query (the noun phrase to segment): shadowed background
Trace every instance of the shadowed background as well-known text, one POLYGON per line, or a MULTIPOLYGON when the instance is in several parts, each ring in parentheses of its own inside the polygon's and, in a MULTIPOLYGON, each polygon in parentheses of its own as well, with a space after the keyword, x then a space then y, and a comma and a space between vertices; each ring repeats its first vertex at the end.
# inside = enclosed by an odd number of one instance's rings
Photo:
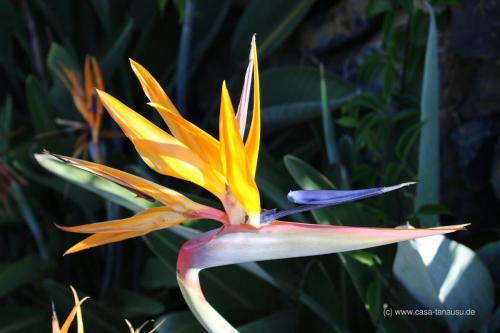
MULTIPOLYGON (((273 284, 238 267, 221 267, 202 273, 202 282, 208 301, 243 332, 354 332, 370 330, 388 331, 466 331, 472 328, 493 332, 500 329, 498 302, 500 244, 498 223, 500 191, 499 116, 500 43, 498 31, 500 4, 494 1, 431 0, 437 31, 430 34, 429 12, 423 2, 380 0, 249 0, 162 0, 16 1, 0 0, 0 264, 0 332, 49 332, 52 301, 63 319, 73 303, 68 284, 92 298, 82 307, 88 332, 126 332, 125 317, 137 325, 148 319, 166 318, 159 332, 203 332, 183 301, 175 279, 175 260, 183 238, 166 230, 146 236, 64 257, 64 251, 82 237, 57 230, 54 224, 70 226, 130 216, 141 208, 114 194, 110 183, 68 168, 73 184, 43 170, 32 157, 43 150, 92 159, 92 146, 86 146, 89 133, 58 73, 64 66, 82 74, 85 55, 95 56, 103 73, 105 90, 160 126, 166 128, 157 113, 145 104, 147 100, 129 65, 129 57, 146 67, 158 80, 185 117, 217 137, 221 82, 226 79, 235 105, 242 87, 251 37, 256 32, 261 76, 262 142, 257 178, 265 208, 292 207, 285 197, 290 189, 330 188, 349 189, 391 185, 406 181, 417 181, 419 186, 352 204, 294 216, 293 220, 314 223, 393 227, 409 222, 415 226, 473 223, 468 229, 438 242, 431 264, 421 259, 431 246, 424 242, 324 256, 262 263, 261 267, 274 279, 273 284), (384 317, 384 308, 438 308, 474 308, 479 314, 468 317, 384 317), (460 272, 444 299, 440 288, 454 267, 460 272), (425 113, 439 119, 439 124, 420 120, 425 113), (419 191, 437 199, 431 202, 418 198, 419 191), (440 127, 438 136, 426 132, 430 125, 440 127), (432 287, 423 282, 426 276, 437 284, 432 287)), ((188 183, 154 174, 144 163, 105 111, 99 146, 106 164, 171 187, 217 207, 215 197, 188 183)), ((210 221, 192 221, 187 226, 206 231, 217 225, 210 221)))

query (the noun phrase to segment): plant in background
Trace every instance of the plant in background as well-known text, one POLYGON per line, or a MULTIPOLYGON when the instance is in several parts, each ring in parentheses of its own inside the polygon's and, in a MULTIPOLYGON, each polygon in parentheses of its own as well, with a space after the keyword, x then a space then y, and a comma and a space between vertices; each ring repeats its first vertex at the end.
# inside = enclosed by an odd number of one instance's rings
MULTIPOLYGON (((86 56, 84 64, 84 76, 83 80, 77 71, 61 64, 61 70, 57 74, 72 96, 73 102, 75 106, 85 121, 86 124, 67 122, 70 128, 85 130, 76 141, 74 156, 79 156, 83 153, 85 157, 88 149, 93 160, 99 163, 103 162, 102 153, 99 144, 99 137, 101 129, 103 110, 102 102, 96 96, 95 89, 104 90, 104 83, 98 63, 94 57, 86 56)), ((64 125, 67 121, 62 121, 64 125)))
MULTIPOLYGON (((85 297, 80 300, 76 291, 72 286, 70 286, 73 296, 74 301, 74 305, 64 322, 62 328, 60 325, 55 310, 53 310, 52 317, 52 333, 68 333, 76 316, 77 324, 77 333, 84 333, 84 328, 82 312, 82 304, 90 297, 85 297)), ((135 329, 129 321, 125 320, 130 333, 140 333, 144 329, 146 325, 154 321, 148 321, 144 322, 141 326, 135 329)), ((163 323, 163 321, 160 322, 147 332, 152 333, 156 331, 163 323)))
POLYGON ((0 216, 4 215, 10 212, 9 195, 11 188, 17 184, 25 184, 25 180, 10 166, 7 160, 9 151, 9 139, 14 135, 11 129, 12 115, 12 103, 11 99, 7 99, 6 103, 0 110, 0 216))
POLYGON ((55 159, 116 183, 149 200, 161 202, 164 206, 150 208, 130 218, 99 223, 59 228, 72 232, 93 234, 71 248, 65 253, 72 253, 96 246, 144 235, 152 231, 173 226, 189 220, 203 218, 215 220, 223 224, 220 228, 204 233, 186 242, 180 251, 177 264, 177 279, 185 300, 195 315, 209 332, 230 332, 237 331, 205 301, 199 280, 199 273, 202 269, 224 265, 256 261, 307 256, 355 250, 461 230, 465 225, 459 225, 426 229, 399 229, 316 225, 279 221, 282 217, 298 212, 312 210, 377 195, 403 187, 408 183, 390 187, 351 191, 324 190, 314 191, 292 191, 288 196, 291 201, 300 205, 282 211, 261 209, 259 192, 255 180, 260 141, 260 99, 257 51, 254 38, 252 42, 248 68, 238 113, 235 115, 226 85, 222 84, 219 125, 219 141, 182 117, 158 83, 143 67, 131 60, 132 67, 150 101, 150 105, 157 109, 171 131, 172 135, 165 132, 137 113, 106 93, 97 91, 104 106, 132 142, 146 164, 159 173, 189 181, 206 189, 222 201, 224 211, 196 203, 177 192, 124 172, 102 165, 63 156, 46 154, 36 156, 38 160, 55 159), (252 76, 249 72, 253 72, 253 114, 248 136, 244 142, 246 119, 252 76))
POLYGON ((14 171, 6 162, 2 160, 2 158, 0 155, 0 216, 9 213, 10 209, 9 200, 9 192, 11 191, 11 187, 17 184, 25 184, 25 180, 14 171))
MULTIPOLYGON (((373 198, 275 219, 327 225, 395 227, 407 221, 415 227, 434 227, 423 220, 430 218, 445 225, 475 222, 470 231, 330 255, 229 265, 201 271, 199 277, 205 298, 230 324, 243 333, 266 332, 463 331, 499 331, 499 288, 497 225, 493 223, 496 210, 494 171, 482 157, 463 170, 464 161, 487 154, 495 143, 486 128, 464 126, 495 116, 488 106, 475 113, 470 107, 483 100, 476 90, 498 76, 492 60, 462 57, 461 52, 493 50, 487 42, 475 49, 459 28, 477 20, 468 31, 474 36, 495 19, 470 10, 475 4, 456 6, 456 0, 434 0, 437 27, 429 28, 432 21, 422 2, 369 0, 366 7, 355 1, 278 0, 220 1, 132 1, 111 2, 107 0, 72 2, 68 1, 0 1, 0 10, 6 19, 0 21, 0 68, 4 79, 0 84, 0 160, 24 179, 28 185, 0 188, 9 197, 10 211, 0 217, 0 331, 35 333, 50 330, 50 300, 59 314, 67 316, 74 304, 68 281, 93 298, 82 306, 85 328, 89 332, 128 332, 123 317, 137 327, 149 318, 167 319, 160 332, 205 332, 184 302, 176 277, 176 260, 184 242, 223 225, 213 220, 194 220, 123 242, 102 246, 78 255, 59 256, 87 235, 62 232, 53 223, 69 226, 98 221, 111 221, 131 216, 162 204, 122 182, 120 186, 56 158, 46 158, 41 162, 56 175, 43 171, 32 155, 43 150, 96 162, 87 122, 80 114, 60 76, 65 74, 62 66, 75 71, 84 90, 84 55, 95 55, 108 92, 163 129, 164 125, 158 111, 148 108, 127 60, 130 56, 149 69, 185 117, 218 139, 219 84, 223 75, 232 94, 239 92, 247 68, 249 36, 255 31, 259 38, 259 69, 262 131, 256 178, 262 207, 276 208, 283 212, 296 205, 286 198, 290 189, 319 190, 351 190, 418 181, 419 190, 414 185, 373 198), (465 317, 385 317, 383 309, 400 309, 416 306, 427 309, 475 309, 477 315, 465 317), (472 142, 478 154, 469 154, 471 137, 482 138, 472 142), (461 118, 459 124, 449 120, 456 112, 461 118), (73 155, 78 145, 84 148, 79 156, 73 155), (88 145, 80 145, 84 131, 88 145), (432 130, 441 127, 439 137, 432 130), (484 186, 487 193, 475 191, 484 186), (434 198, 420 196, 431 192, 434 198)), ((218 200, 200 187, 152 172, 111 120, 103 116, 99 139, 103 158, 100 162, 178 191, 198 203, 224 211, 218 200)), ((262 229, 277 210, 271 210, 262 215, 262 229)), ((238 117, 240 133, 246 117, 238 117)))

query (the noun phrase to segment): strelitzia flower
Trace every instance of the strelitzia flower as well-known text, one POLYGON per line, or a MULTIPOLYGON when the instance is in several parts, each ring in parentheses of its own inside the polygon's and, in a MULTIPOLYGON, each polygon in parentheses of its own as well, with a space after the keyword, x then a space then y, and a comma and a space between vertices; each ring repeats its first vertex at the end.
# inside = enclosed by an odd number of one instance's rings
POLYGON ((67 231, 94 234, 71 248, 65 253, 71 253, 95 246, 140 236, 152 231, 173 226, 188 220, 199 218, 213 219, 223 224, 220 228, 204 233, 182 245, 177 264, 177 279, 183 295, 188 305, 202 325, 210 332, 237 332, 205 299, 199 281, 199 272, 204 269, 224 265, 256 261, 309 256, 361 249, 439 234, 443 234, 462 229, 463 225, 424 229, 400 229, 315 225, 281 221, 281 218, 296 212, 314 209, 382 194, 410 184, 406 183, 390 187, 350 191, 292 191, 287 197, 298 206, 282 211, 261 209, 259 192, 255 180, 260 140, 260 102, 259 79, 256 44, 253 38, 244 86, 236 116, 225 82, 222 86, 218 140, 183 118, 155 79, 140 65, 131 60, 132 67, 153 107, 157 110, 165 121, 172 135, 165 132, 105 92, 97 91, 105 108, 122 129, 147 165, 161 174, 185 180, 201 186, 221 200, 224 211, 198 204, 174 191, 135 176, 98 164, 56 155, 42 155, 37 158, 57 158, 76 167, 93 173, 125 187, 144 197, 161 202, 164 206, 149 209, 135 216, 121 220, 61 228, 67 231), (253 108, 251 125, 244 141, 246 118, 253 75, 253 108))
POLYGON ((75 106, 85 121, 86 126, 77 123, 69 122, 63 122, 68 124, 73 127, 80 128, 87 128, 90 134, 90 141, 87 133, 82 134, 77 141, 74 155, 77 156, 86 150, 88 143, 90 143, 91 153, 94 149, 96 157, 94 159, 97 161, 101 161, 98 145, 100 131, 102 122, 103 108, 101 101, 96 97, 95 89, 104 90, 104 83, 98 63, 94 57, 86 56, 84 64, 84 77, 82 82, 80 74, 75 70, 61 65, 61 72, 57 72, 57 74, 68 90, 71 94, 75 106))

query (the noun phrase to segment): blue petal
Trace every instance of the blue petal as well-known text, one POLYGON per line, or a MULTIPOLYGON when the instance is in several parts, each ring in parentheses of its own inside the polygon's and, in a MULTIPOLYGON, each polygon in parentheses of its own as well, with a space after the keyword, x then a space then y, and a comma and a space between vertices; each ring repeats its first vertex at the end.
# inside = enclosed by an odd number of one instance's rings
POLYGON ((415 183, 409 182, 411 183, 404 183, 389 187, 384 187, 356 190, 306 190, 292 191, 287 195, 288 200, 296 204, 319 205, 333 205, 358 200, 378 195, 405 187, 415 183))
POLYGON ((275 209, 264 211, 261 214, 261 223, 266 224, 283 217, 294 214, 352 201, 358 200, 374 196, 402 188, 409 185, 416 184, 413 182, 407 182, 395 186, 356 190, 302 190, 289 192, 287 200, 300 205, 279 211, 275 209))

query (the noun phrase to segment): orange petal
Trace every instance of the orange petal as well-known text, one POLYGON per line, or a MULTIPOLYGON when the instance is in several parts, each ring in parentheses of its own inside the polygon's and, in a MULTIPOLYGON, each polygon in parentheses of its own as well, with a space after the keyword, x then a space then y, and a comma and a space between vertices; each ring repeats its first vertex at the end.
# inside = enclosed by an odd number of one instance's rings
POLYGON ((91 112, 93 93, 94 95, 94 86, 92 77, 90 57, 86 55, 84 63, 84 93, 85 109, 88 110, 92 122, 88 125, 90 125, 92 129, 95 125, 95 115, 91 112))
POLYGON ((155 103, 148 103, 152 106, 157 109, 164 119, 168 119, 170 123, 175 123, 178 129, 183 131, 187 135, 191 137, 191 140, 185 144, 194 152, 221 174, 223 173, 220 158, 220 145, 218 141, 209 134, 184 118, 178 114, 159 104, 155 103))
POLYGON ((259 153, 260 139, 260 128, 261 124, 260 113, 260 88, 258 66, 257 51, 255 38, 255 34, 252 39, 253 67, 254 74, 253 93, 253 115, 248 137, 245 144, 245 150, 249 166, 250 174, 254 179, 255 177, 259 153))
POLYGON ((73 246, 64 253, 64 255, 74 253, 94 247, 102 245, 116 242, 144 235, 148 233, 148 231, 142 231, 138 232, 126 232, 108 233, 104 233, 94 234, 86 238, 73 246))
POLYGON ((150 101, 164 106, 171 110, 178 115, 179 113, 175 106, 160 85, 156 80, 143 66, 129 58, 132 69, 139 80, 142 86, 144 92, 150 101))
POLYGON ((212 168, 199 157, 191 150, 175 138, 163 131, 155 125, 110 95, 101 91, 97 91, 105 107, 113 118, 123 130, 125 134, 133 143, 135 147, 143 159, 151 168, 160 173, 171 176, 190 181, 206 189, 221 198, 225 191, 225 187, 222 175, 212 168))
POLYGON ((232 194, 243 207, 250 218, 250 223, 254 225, 259 225, 260 205, 260 198, 258 189, 253 177, 249 170, 243 142, 239 131, 230 97, 224 81, 222 89, 219 130, 221 149, 221 160, 225 169, 226 179, 232 194))
MULTIPOLYGON (((173 113, 179 115, 179 112, 155 78, 142 66, 138 63, 130 59, 131 66, 142 86, 144 92, 150 101, 160 105, 168 109, 173 113)), ((160 114, 170 130, 173 136, 188 147, 192 147, 196 145, 196 141, 191 136, 184 128, 175 121, 173 121, 168 115, 161 111, 160 114)))
MULTIPOLYGON (((77 316, 77 333, 84 333, 84 329, 83 322, 81 307, 79 306, 77 309, 76 318, 77 316)), ((75 305, 80 303, 80 301, 77 293, 75 289, 71 286, 70 287, 73 294, 75 305)))
POLYGON ((58 155, 36 155, 36 158, 44 158, 52 156, 72 166, 106 179, 128 189, 138 195, 143 197, 148 200, 154 199, 178 211, 183 212, 190 210, 197 210, 209 208, 193 201, 181 194, 175 191, 129 173, 100 164, 94 163, 79 159, 58 155))
POLYGON ((78 226, 64 227, 66 226, 57 226, 64 231, 79 233, 112 233, 114 234, 120 232, 149 232, 174 226, 190 219, 189 212, 186 214, 180 213, 168 207, 155 207, 146 210, 134 216, 128 218, 104 222, 87 224, 78 226))
MULTIPOLYGON (((91 56, 91 61, 93 74, 94 78, 94 87, 100 90, 104 90, 104 81, 98 64, 95 58, 91 56)), ((102 103, 99 98, 95 95, 95 89, 93 89, 93 95, 95 99, 96 107, 95 112, 96 110, 95 121, 95 128, 96 132, 99 132, 101 125, 102 121, 103 107, 102 103)))
POLYGON ((88 124, 92 124, 92 115, 87 108, 85 100, 85 95, 84 90, 82 86, 81 80, 77 72, 62 65, 62 73, 58 72, 57 74, 68 90, 72 94, 73 103, 84 119, 88 124))
MULTIPOLYGON (((80 310, 81 312, 81 304, 89 298, 90 297, 85 297, 80 301, 76 303, 68 316, 60 330, 60 333, 68 333, 70 327, 75 317, 80 310)), ((80 328, 79 333, 84 331, 80 331, 80 328)))
MULTIPOLYGON (((160 85, 148 71, 138 63, 131 59, 130 60, 130 64, 141 85, 144 92, 151 102, 158 104, 168 109, 175 114, 180 114, 175 106, 160 85)), ((192 147, 196 145, 196 141, 191 137, 190 133, 185 131, 185 129, 163 112, 159 113, 172 133, 172 135, 187 146, 192 147)))

